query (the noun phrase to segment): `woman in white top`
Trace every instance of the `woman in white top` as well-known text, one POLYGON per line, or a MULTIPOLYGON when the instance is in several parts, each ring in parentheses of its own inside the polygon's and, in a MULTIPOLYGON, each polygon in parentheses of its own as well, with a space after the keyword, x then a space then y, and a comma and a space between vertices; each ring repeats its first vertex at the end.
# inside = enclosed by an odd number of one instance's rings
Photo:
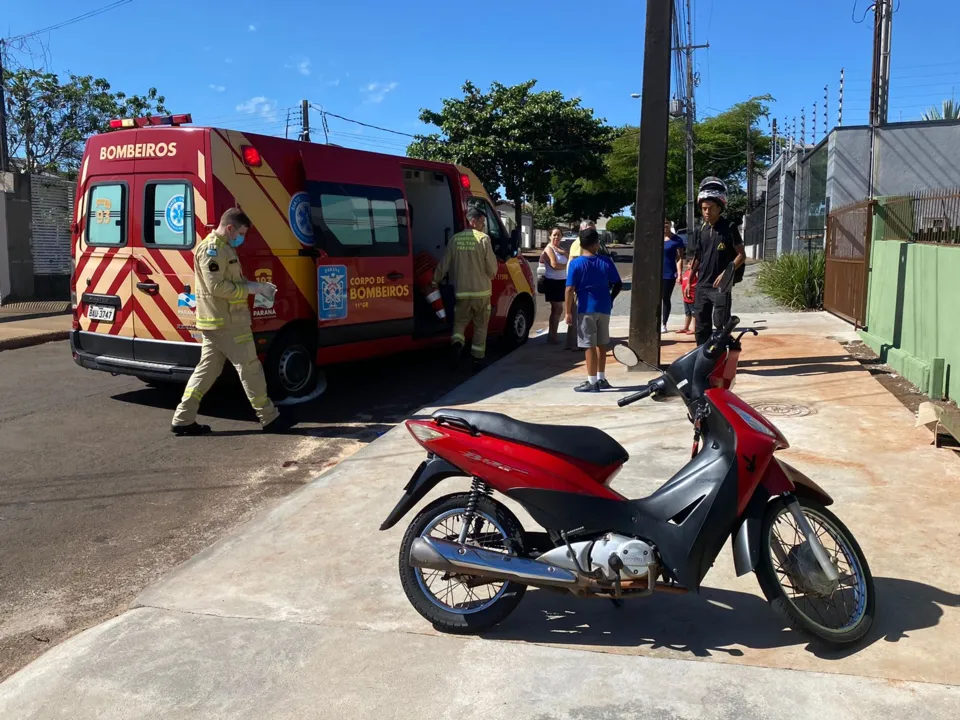
POLYGON ((549 320, 549 327, 548 344, 558 344, 558 330, 560 321, 563 316, 566 286, 566 275, 568 259, 568 255, 561 246, 563 234, 560 228, 553 228, 550 235, 550 242, 543 251, 540 261, 545 267, 544 284, 544 295, 546 300, 551 306, 551 312, 549 320))

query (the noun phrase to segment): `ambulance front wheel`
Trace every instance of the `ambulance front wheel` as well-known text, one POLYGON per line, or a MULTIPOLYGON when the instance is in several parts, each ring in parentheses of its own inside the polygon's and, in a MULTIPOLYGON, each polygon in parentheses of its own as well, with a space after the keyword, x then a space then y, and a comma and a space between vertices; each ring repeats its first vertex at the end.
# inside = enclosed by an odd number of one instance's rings
POLYGON ((503 336, 503 340, 509 350, 518 347, 526 343, 529 335, 533 320, 533 303, 528 296, 520 296, 514 300, 507 318, 503 336))
POLYGON ((316 351, 314 345, 305 337, 305 333, 294 330, 282 333, 276 340, 268 353, 265 369, 270 396, 275 400, 291 397, 296 398, 311 395, 317 384, 319 371, 316 365, 316 351))

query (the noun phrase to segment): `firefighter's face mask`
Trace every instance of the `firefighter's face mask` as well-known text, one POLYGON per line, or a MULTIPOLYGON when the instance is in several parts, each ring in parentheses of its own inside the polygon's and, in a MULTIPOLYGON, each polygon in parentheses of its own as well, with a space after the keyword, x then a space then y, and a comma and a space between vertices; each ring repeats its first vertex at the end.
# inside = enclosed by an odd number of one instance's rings
POLYGON ((231 235, 235 231, 235 235, 231 238, 229 238, 229 243, 233 248, 237 248, 244 243, 245 237, 246 227, 241 229, 237 229, 230 233, 231 235))

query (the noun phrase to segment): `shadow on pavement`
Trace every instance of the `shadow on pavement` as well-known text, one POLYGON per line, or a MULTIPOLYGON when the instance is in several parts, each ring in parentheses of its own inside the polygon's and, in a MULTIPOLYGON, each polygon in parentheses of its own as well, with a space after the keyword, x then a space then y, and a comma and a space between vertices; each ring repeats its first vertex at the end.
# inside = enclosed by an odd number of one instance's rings
POLYGON ((807 644, 807 650, 822 659, 838 659, 852 655, 882 639, 888 642, 908 641, 910 632, 935 627, 943 615, 942 607, 960 607, 960 596, 923 583, 893 578, 875 578, 877 612, 874 624, 866 639, 854 648, 840 651, 826 649, 812 642, 806 635, 792 631, 766 601, 757 595, 716 588, 703 588, 701 594, 675 595, 662 594, 626 601, 619 609, 605 599, 581 599, 548 591, 530 591, 517 610, 496 629, 484 635, 493 639, 590 646, 666 648, 700 657, 711 657, 716 654, 737 657, 745 655, 736 645, 759 650, 807 644))

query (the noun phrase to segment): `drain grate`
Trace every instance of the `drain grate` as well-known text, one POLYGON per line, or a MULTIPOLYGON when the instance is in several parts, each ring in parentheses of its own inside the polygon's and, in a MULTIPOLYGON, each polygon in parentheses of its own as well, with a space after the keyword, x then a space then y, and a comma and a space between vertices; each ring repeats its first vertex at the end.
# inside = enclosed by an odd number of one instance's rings
POLYGON ((776 401, 764 401, 757 403, 753 403, 752 407, 765 416, 794 418, 810 416, 817 413, 817 410, 808 406, 795 403, 776 401))

